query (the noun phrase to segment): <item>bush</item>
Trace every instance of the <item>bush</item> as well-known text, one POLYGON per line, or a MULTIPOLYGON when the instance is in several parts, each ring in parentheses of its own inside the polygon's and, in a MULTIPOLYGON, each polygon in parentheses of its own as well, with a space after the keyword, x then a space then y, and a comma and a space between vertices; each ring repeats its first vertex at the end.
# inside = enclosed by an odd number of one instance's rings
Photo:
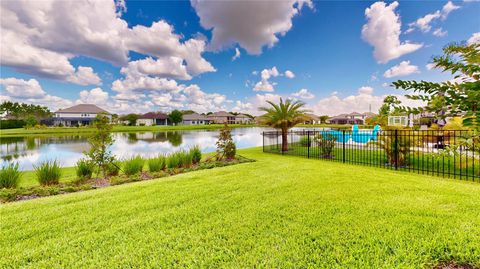
POLYGON ((190 153, 192 157, 192 160, 193 164, 197 164, 201 161, 202 155, 202 153, 199 147, 197 146, 194 147, 190 149, 190 153))
POLYGON ((216 143, 217 149, 217 159, 219 160, 223 160, 221 159, 226 158, 227 160, 231 160, 235 158, 236 152, 236 146, 231 135, 231 130, 226 123, 223 128, 220 131, 219 137, 216 143))
POLYGON ((118 175, 120 171, 121 163, 118 161, 112 161, 106 165, 106 176, 116 176, 118 175))
POLYGON ((49 185, 53 185, 58 184, 62 173, 61 170, 59 163, 55 160, 53 161, 46 161, 37 166, 34 166, 35 173, 38 180, 40 184, 44 186, 49 185))
POLYGON ((76 164, 76 174, 79 179, 91 179, 95 166, 93 162, 89 160, 83 159, 79 159, 76 164))
POLYGON ((0 129, 9 129, 18 128, 22 128, 26 125, 25 121, 21 120, 11 119, 9 120, 0 120, 0 129))
POLYGON ((171 169, 175 168, 179 168, 180 167, 182 162, 181 158, 182 158, 179 153, 180 152, 174 152, 167 156, 166 161, 166 166, 171 169))
POLYGON ((310 147, 312 143, 312 142, 309 136, 303 136, 301 137, 299 142, 301 146, 306 147, 310 147))
POLYGON ((315 137, 315 141, 318 146, 320 150, 320 153, 323 158, 333 158, 334 156, 333 151, 335 147, 336 143, 336 139, 334 135, 330 134, 320 134, 315 137))
POLYGON ((20 179, 21 175, 21 172, 19 171, 19 167, 18 163, 10 163, 7 165, 3 166, 0 170, 0 188, 16 188, 20 179))
POLYGON ((191 166, 193 162, 193 158, 192 154, 188 151, 185 151, 183 150, 179 152, 178 153, 180 157, 180 166, 186 168, 191 167, 191 166))
POLYGON ((137 174, 142 172, 144 164, 144 160, 143 158, 139 156, 136 156, 129 159, 128 159, 124 162, 123 171, 125 174, 125 175, 129 176, 137 174))
POLYGON ((158 172, 163 170, 166 166, 166 161, 164 156, 161 155, 154 158, 148 160, 148 165, 150 173, 151 172, 158 172))

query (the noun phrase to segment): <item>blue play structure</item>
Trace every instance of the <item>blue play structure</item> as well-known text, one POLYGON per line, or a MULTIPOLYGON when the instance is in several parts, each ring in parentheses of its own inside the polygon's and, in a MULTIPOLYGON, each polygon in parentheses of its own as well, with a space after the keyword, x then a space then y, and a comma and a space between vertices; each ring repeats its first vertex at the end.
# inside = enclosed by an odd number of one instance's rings
POLYGON ((359 130, 358 125, 355 124, 352 128, 352 141, 353 141, 357 143, 367 143, 371 141, 376 141, 377 139, 378 132, 380 131, 380 127, 379 125, 375 125, 373 130, 359 130))
POLYGON ((356 124, 352 126, 352 132, 345 132, 337 130, 321 131, 322 136, 333 136, 336 142, 342 143, 346 143, 350 141, 350 140, 356 143, 360 143, 364 144, 373 141, 377 141, 377 137, 380 130, 380 126, 376 124, 372 130, 359 130, 358 124, 357 126, 356 124))

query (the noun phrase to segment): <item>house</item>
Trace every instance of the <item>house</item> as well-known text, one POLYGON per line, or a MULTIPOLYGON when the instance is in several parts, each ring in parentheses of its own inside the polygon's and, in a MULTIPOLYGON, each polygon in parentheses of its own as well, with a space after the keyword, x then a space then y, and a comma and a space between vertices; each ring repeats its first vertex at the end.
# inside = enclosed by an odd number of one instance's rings
POLYGON ((93 104, 80 104, 68 108, 57 110, 59 111, 54 112, 54 117, 49 120, 48 123, 57 126, 79 126, 92 124, 97 115, 101 114, 105 115, 111 119, 111 114, 107 111, 93 104))
POLYGON ((248 116, 244 114, 239 114, 235 116, 235 123, 238 124, 248 124, 252 123, 252 119, 248 116))
POLYGON ((212 122, 207 116, 196 113, 192 113, 194 114, 189 114, 183 115, 183 119, 182 123, 185 125, 198 125, 209 124, 212 122))
POLYGON ((149 112, 147 113, 142 115, 137 119, 136 124, 138 126, 145 126, 164 125, 168 125, 168 115, 165 114, 160 112, 149 112))
POLYGON ((363 113, 353 112, 349 114, 341 114, 337 116, 332 117, 327 120, 327 123, 334 124, 357 124, 361 125, 365 124, 365 120, 369 117, 371 117, 375 115, 374 113, 369 113, 371 112, 363 113))
POLYGON ((320 118, 317 116, 313 114, 307 113, 306 116, 310 119, 308 120, 303 122, 303 124, 320 124, 321 122, 320 118))
POLYGON ((235 122, 235 115, 229 113, 224 111, 218 111, 220 112, 215 112, 207 116, 209 120, 210 120, 214 123, 219 124, 227 123, 228 124, 234 124, 235 122))

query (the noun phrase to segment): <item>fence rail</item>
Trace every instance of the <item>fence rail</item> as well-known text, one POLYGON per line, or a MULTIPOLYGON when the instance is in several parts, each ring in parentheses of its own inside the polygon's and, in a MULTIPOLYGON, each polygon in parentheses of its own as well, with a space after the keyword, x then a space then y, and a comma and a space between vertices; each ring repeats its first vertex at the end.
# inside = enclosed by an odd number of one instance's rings
POLYGON ((289 131, 284 137, 280 131, 263 132, 263 152, 302 156, 309 158, 322 159, 346 163, 357 164, 393 169, 466 180, 480 181, 480 153, 477 147, 480 141, 471 131, 459 130, 431 130, 425 131, 403 130, 389 130, 378 132, 370 130, 349 131, 333 130, 323 131, 300 130, 296 131, 289 131))

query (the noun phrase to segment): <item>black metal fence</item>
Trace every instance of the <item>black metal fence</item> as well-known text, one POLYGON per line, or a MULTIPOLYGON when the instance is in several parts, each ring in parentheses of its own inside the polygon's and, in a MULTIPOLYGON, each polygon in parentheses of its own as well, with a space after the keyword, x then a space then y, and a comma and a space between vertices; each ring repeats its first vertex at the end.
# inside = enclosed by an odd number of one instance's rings
POLYGON ((459 130, 431 130, 425 131, 403 130, 390 130, 382 131, 366 130, 352 131, 330 130, 301 130, 297 131, 289 131, 284 137, 280 131, 263 132, 263 152, 292 155, 356 164, 360 164, 432 175, 476 181, 480 181, 480 152, 477 148, 480 142, 471 131, 459 130))

